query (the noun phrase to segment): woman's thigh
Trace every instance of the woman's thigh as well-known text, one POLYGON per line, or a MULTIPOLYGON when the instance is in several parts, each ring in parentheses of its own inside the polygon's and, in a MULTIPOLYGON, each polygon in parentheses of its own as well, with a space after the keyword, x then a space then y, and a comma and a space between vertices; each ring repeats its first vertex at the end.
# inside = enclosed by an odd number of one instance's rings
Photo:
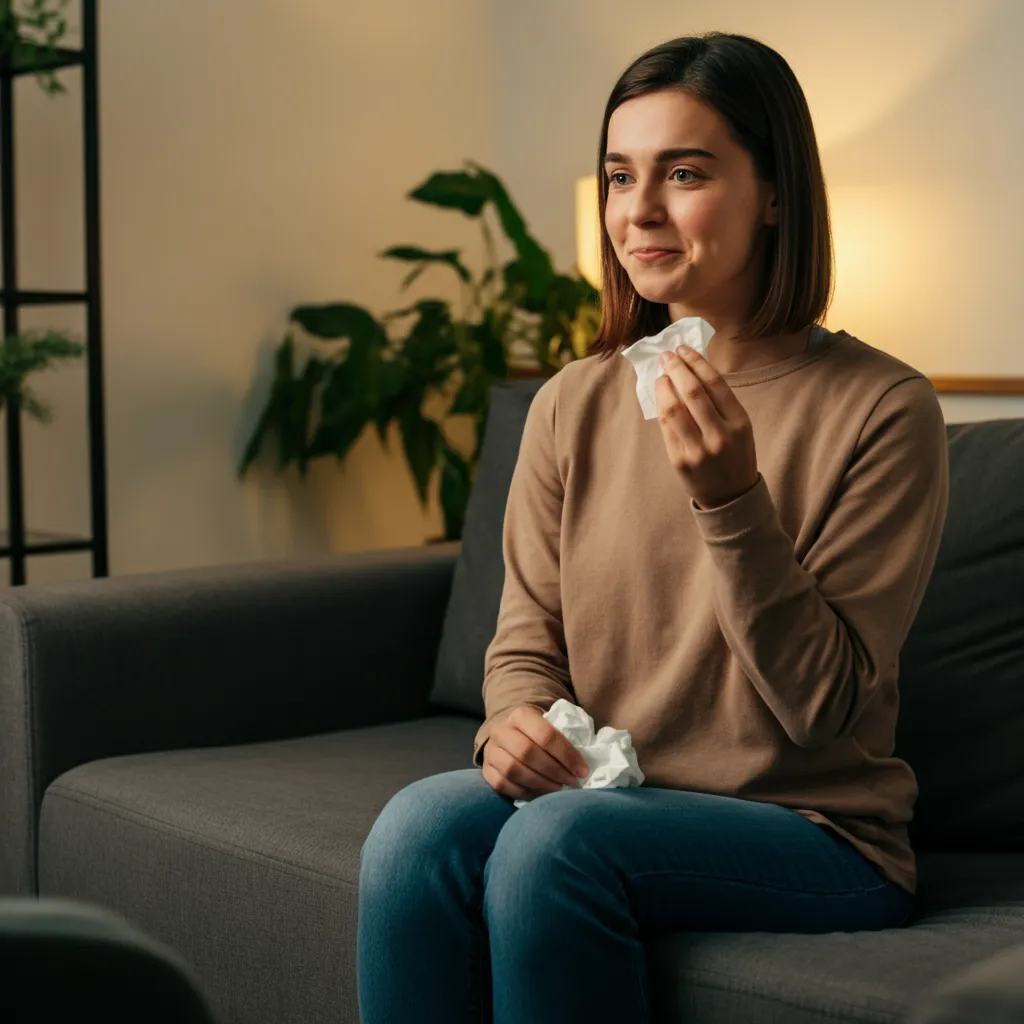
POLYGON ((569 790, 539 796, 515 812, 501 831, 489 872, 516 874, 514 864, 534 873, 538 887, 560 865, 590 865, 594 878, 614 878, 623 885, 639 928, 652 933, 674 930, 775 931, 808 932, 849 931, 899 927, 908 917, 914 897, 885 877, 846 840, 789 809, 771 803, 654 787, 596 790, 569 790))
POLYGON ((414 876, 423 869, 425 860, 440 856, 448 861, 467 860, 481 870, 502 827, 515 812, 514 803, 498 794, 487 782, 479 768, 453 770, 421 778, 407 785, 393 795, 378 815, 361 849, 361 862, 373 861, 393 878, 399 870, 414 876))

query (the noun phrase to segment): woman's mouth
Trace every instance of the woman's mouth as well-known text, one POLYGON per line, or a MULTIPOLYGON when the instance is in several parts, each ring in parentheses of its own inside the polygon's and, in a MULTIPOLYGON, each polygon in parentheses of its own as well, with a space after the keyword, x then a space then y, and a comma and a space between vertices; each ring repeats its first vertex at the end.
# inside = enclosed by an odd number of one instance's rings
POLYGON ((645 250, 634 250, 632 254, 634 257, 644 263, 652 264, 670 260, 682 254, 674 250, 643 249, 645 250))

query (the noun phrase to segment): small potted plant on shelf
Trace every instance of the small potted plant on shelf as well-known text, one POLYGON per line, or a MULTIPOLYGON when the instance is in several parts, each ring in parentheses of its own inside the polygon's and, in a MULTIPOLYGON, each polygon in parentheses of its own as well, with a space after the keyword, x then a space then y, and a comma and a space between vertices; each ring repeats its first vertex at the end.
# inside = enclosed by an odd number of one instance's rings
POLYGON ((48 331, 44 332, 24 332, 7 336, 0 345, 0 412, 13 400, 28 414, 43 423, 52 422, 52 411, 25 385, 25 378, 30 374, 55 367, 59 361, 81 357, 84 351, 84 345, 71 339, 61 332, 48 331))
POLYGON ((35 71, 40 87, 49 95, 66 92, 66 88, 57 78, 53 69, 46 67, 47 61, 55 55, 57 45, 66 34, 67 24, 64 11, 70 0, 0 0, 0 64, 6 67, 35 71))
MULTIPOLYGON (((46 63, 55 54, 57 45, 66 34, 67 24, 63 14, 69 0, 23 0, 19 4, 8 0, 0 0, 0 66, 9 71, 13 69, 35 71, 39 86, 50 96, 67 91, 46 63)), ((0 341, 0 411, 14 401, 32 417, 42 422, 51 422, 52 411, 25 386, 25 379, 29 374, 52 368, 61 360, 81 357, 85 347, 63 332, 50 330, 12 333, 0 341)))
POLYGON ((507 379, 518 356, 548 377, 569 361, 586 355, 599 326, 599 294, 581 274, 558 274, 544 248, 534 239, 498 176, 469 160, 464 171, 436 172, 407 195, 409 199, 458 211, 480 222, 488 263, 478 277, 467 266, 459 249, 432 251, 410 245, 391 247, 379 255, 413 265, 401 286, 403 290, 430 266, 445 267, 458 276, 462 298, 458 314, 442 299, 424 299, 379 317, 350 302, 295 306, 290 312, 288 332, 276 353, 275 373, 269 396, 247 444, 238 471, 243 478, 268 437, 276 439, 279 470, 294 462, 304 477, 310 459, 333 454, 340 462, 368 425, 373 425, 386 449, 389 424, 396 421, 421 505, 426 505, 429 482, 436 468, 441 472, 439 492, 446 541, 460 538, 469 494, 479 458, 492 385, 507 379), (468 457, 456 450, 444 432, 444 418, 460 414, 473 416, 475 443, 468 457), (492 210, 515 251, 515 257, 499 265, 485 213, 492 210), (451 400, 441 421, 424 416, 421 406, 432 392, 451 400), (296 366, 295 328, 311 336, 316 347, 301 367, 296 366))

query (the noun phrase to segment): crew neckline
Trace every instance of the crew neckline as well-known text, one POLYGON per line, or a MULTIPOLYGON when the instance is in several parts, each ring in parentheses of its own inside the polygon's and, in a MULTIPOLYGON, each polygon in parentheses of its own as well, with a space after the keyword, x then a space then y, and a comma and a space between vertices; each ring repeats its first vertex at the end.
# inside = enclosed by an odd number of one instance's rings
POLYGON ((760 367, 720 374, 730 386, 739 387, 765 382, 783 376, 817 360, 834 346, 838 335, 819 325, 814 323, 810 329, 807 347, 802 350, 782 360, 760 367))

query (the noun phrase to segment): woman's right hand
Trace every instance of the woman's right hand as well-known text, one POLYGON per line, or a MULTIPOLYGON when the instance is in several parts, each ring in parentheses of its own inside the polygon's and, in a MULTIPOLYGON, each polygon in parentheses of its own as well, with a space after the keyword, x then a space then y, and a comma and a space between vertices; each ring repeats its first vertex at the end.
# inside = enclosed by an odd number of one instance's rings
POLYGON ((483 777, 497 792, 512 799, 531 799, 542 794, 560 791, 564 785, 577 785, 577 778, 585 778, 590 772, 584 757, 558 729, 543 717, 544 712, 532 705, 520 705, 492 727, 483 748, 483 777))

